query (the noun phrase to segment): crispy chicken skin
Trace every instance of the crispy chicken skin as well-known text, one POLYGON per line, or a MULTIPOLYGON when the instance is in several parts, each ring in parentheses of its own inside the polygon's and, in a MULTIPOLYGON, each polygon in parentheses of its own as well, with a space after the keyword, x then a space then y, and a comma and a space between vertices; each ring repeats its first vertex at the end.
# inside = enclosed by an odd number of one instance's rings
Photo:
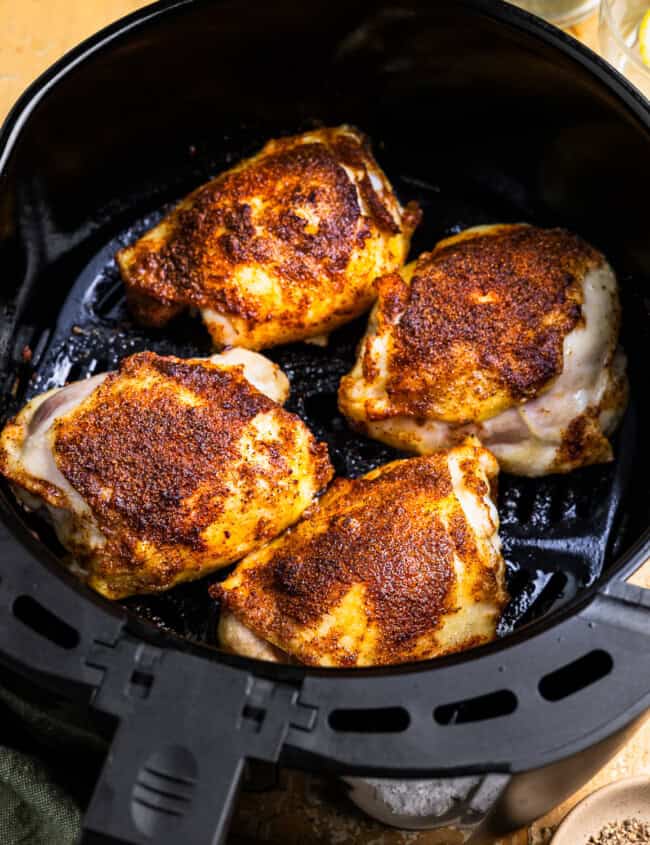
POLYGON ((225 581, 210 588, 213 596, 221 600, 220 640, 225 649, 268 660, 293 659, 306 664, 344 667, 402 663, 430 658, 484 643, 495 637, 497 621, 508 599, 498 533, 498 515, 491 498, 498 471, 496 459, 474 439, 469 438, 463 445, 422 457, 392 462, 357 479, 337 479, 293 527, 261 549, 248 555, 225 581))
POLYGON ((288 393, 288 380, 275 365, 255 352, 234 350, 208 359, 180 359, 143 352, 122 360, 118 370, 36 396, 0 434, 0 470, 12 483, 18 496, 30 508, 45 506, 63 545, 71 552, 87 583, 106 597, 116 599, 133 594, 160 591, 232 563, 291 525, 333 476, 325 445, 317 443, 299 418, 283 409, 275 400, 284 401, 288 393))
POLYGON ((260 349, 322 335, 366 311, 375 299, 373 280, 379 275, 399 268, 407 256, 411 235, 421 216, 415 205, 402 209, 386 178, 372 156, 368 140, 355 128, 345 126, 310 131, 298 136, 269 141, 260 152, 193 192, 162 222, 134 244, 120 251, 117 257, 133 314, 143 323, 160 326, 189 305, 198 308, 217 348, 232 346, 260 349))
POLYGON ((625 358, 618 344, 620 309, 616 278, 605 257, 578 237, 562 229, 543 229, 521 224, 477 227, 444 241, 401 270, 378 279, 378 297, 353 370, 340 381, 339 406, 355 429, 402 449, 424 454, 474 434, 496 455, 504 471, 531 476, 560 472, 613 459, 608 437, 619 422, 627 401, 625 358))

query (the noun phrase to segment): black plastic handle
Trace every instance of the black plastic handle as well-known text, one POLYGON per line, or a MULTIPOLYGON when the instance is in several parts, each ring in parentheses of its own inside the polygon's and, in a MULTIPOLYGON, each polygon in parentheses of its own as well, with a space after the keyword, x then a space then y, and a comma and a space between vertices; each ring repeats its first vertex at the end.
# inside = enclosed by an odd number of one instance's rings
POLYGON ((199 845, 220 845, 226 838, 235 798, 237 794, 244 763, 242 758, 229 758, 211 745, 203 749, 202 763, 208 762, 205 755, 213 752, 216 756, 209 769, 203 764, 201 777, 195 778, 197 753, 190 751, 186 736, 182 746, 166 745, 162 751, 149 753, 150 748, 160 748, 161 738, 139 737, 136 743, 136 732, 128 728, 120 731, 94 794, 92 802, 84 820, 81 841, 85 845, 108 842, 112 845, 139 845, 154 842, 158 845, 177 845, 180 841, 199 845), (150 762, 138 767, 137 758, 144 757, 150 762))
POLYGON ((98 702, 103 708, 113 710, 120 706, 119 701, 131 696, 134 704, 121 720, 83 824, 82 843, 108 843, 174 845, 184 842, 194 845, 216 845, 224 841, 243 770, 246 751, 242 706, 247 699, 251 680, 244 674, 175 652, 161 654, 153 677, 141 668, 131 669, 131 679, 112 669, 110 685, 101 690, 98 702))
POLYGON ((246 758, 277 762, 290 726, 307 729, 312 725, 311 712, 298 705, 298 688, 289 684, 268 682, 238 669, 175 650, 161 650, 127 638, 115 648, 97 647, 89 662, 106 672, 93 705, 105 712, 122 714, 120 723, 83 824, 83 843, 139 843, 213 845, 224 841, 246 758))

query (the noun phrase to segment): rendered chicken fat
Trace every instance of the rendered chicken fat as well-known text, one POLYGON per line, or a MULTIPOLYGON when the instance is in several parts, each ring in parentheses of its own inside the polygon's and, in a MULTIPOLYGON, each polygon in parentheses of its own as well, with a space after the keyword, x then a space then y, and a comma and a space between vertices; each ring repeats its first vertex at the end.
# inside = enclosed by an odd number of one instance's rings
POLYGON ((505 471, 532 476, 572 470, 581 466, 611 460, 612 452, 607 436, 613 432, 626 406, 627 392, 624 355, 618 344, 620 313, 616 277, 603 256, 585 242, 563 230, 544 230, 522 225, 476 227, 443 242, 402 271, 378 279, 378 297, 353 371, 342 379, 339 392, 339 407, 356 429, 396 447, 424 454, 473 434, 493 451, 505 471))
POLYGON ((491 496, 499 466, 493 456, 471 438, 461 446, 425 457, 393 462, 357 479, 337 479, 296 525, 258 551, 246 556, 225 581, 210 588, 213 596, 221 600, 220 642, 230 651, 265 660, 293 659, 311 665, 342 666, 386 665, 430 658, 490 641, 496 634, 496 625, 507 600, 504 563, 500 551, 498 515, 491 496))
POLYGON ((257 349, 323 335, 367 310, 374 300, 374 278, 401 266, 408 251, 411 235, 420 217, 415 206, 402 208, 372 154, 366 138, 358 130, 343 125, 268 142, 260 152, 193 192, 163 221, 134 244, 119 252, 117 257, 133 313, 144 323, 160 326, 186 307, 198 307, 216 347, 231 345, 257 349))
POLYGON ((46 507, 61 543, 75 556, 77 569, 94 589, 111 599, 167 589, 182 581, 195 579, 235 561, 272 538, 296 520, 333 475, 325 446, 317 443, 302 421, 276 404, 288 396, 288 380, 275 365, 255 352, 233 350, 209 359, 177 359, 144 352, 123 360, 117 372, 102 375, 37 396, 5 427, 0 438, 0 471, 11 481, 18 497, 30 508, 46 507))

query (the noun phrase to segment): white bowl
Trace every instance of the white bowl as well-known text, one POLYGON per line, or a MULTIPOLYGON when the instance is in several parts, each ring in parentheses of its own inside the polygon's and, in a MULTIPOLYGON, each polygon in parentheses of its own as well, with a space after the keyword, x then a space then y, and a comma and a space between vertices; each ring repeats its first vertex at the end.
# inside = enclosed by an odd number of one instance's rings
POLYGON ((552 840, 552 845, 587 845, 590 836, 597 836, 604 826, 609 823, 616 823, 631 818, 650 824, 650 775, 636 777, 620 780, 601 788, 584 799, 569 813, 557 830, 552 840))

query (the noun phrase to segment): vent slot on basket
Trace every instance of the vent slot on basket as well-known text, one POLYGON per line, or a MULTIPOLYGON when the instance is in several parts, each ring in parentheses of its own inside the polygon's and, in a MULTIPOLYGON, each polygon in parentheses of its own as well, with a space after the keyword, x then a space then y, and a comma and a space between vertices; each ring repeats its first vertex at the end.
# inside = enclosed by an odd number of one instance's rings
POLYGON ((79 642, 79 635, 77 631, 46 608, 33 598, 27 595, 21 595, 15 599, 12 608, 13 615, 21 622, 35 632, 58 646, 67 650, 75 648, 79 642))
POLYGON ((409 727, 410 717, 408 711, 401 707, 389 707, 387 708, 339 709, 332 711, 329 716, 329 724, 333 731, 345 733, 399 733, 404 731, 409 727))
POLYGON ((121 280, 116 280, 111 284, 105 285, 95 292, 97 296, 92 303, 94 314, 101 318, 108 318, 118 313, 124 303, 124 288, 121 280))
POLYGON ((139 670, 134 670, 132 673, 129 686, 129 694, 134 697, 145 699, 149 697, 153 685, 154 677, 152 673, 139 670))
POLYGON ((500 690, 492 693, 439 706, 434 710, 433 717, 437 723, 444 726, 483 721, 509 715, 515 711, 518 705, 518 700, 514 693, 509 690, 500 690))
POLYGON ((611 671, 614 664, 611 656, 603 650, 595 650, 545 676, 539 682, 539 693, 546 701, 555 702, 566 698, 595 683, 608 675, 611 671))

